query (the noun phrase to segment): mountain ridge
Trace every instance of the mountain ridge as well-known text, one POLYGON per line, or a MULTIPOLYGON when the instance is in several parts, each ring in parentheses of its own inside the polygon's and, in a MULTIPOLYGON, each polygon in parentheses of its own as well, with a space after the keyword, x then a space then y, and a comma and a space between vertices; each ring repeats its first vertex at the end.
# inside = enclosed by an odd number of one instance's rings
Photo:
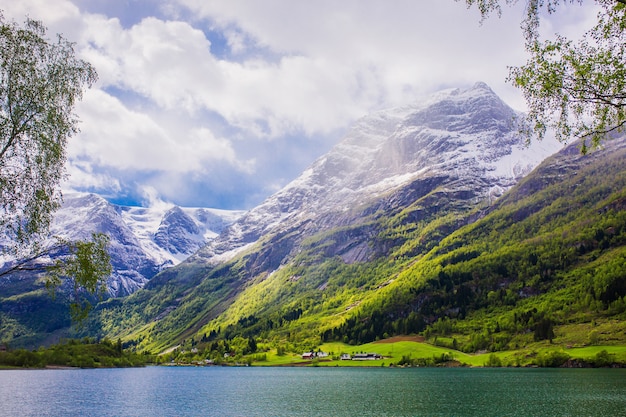
POLYGON ((389 193, 412 180, 437 173, 455 171, 457 176, 464 173, 464 162, 477 160, 466 174, 475 175, 474 169, 488 171, 487 177, 493 182, 489 195, 495 199, 547 156, 559 149, 561 145, 547 140, 525 148, 514 124, 517 116, 486 84, 480 82, 468 89, 449 89, 435 94, 423 103, 374 113, 361 119, 332 150, 314 162, 297 178, 256 207, 250 210, 223 235, 192 256, 189 261, 200 260, 210 261, 212 257, 219 255, 214 263, 224 262, 252 243, 290 216, 298 215, 301 219, 312 214, 347 211, 355 206, 350 201, 371 199, 383 194, 389 193), (474 141, 476 116, 477 111, 490 121, 482 123, 482 137, 474 141), (444 128, 449 121, 441 121, 445 112, 452 113, 452 130, 444 128), (445 153, 445 146, 454 146, 455 153, 445 153), (491 142, 504 141, 499 147, 489 146, 491 142))
POLYGON ((109 296, 123 296, 128 295, 140 288, 162 269, 178 264, 209 241, 217 236, 228 225, 242 215, 244 211, 236 211, 202 208, 182 208, 176 205, 163 203, 152 207, 144 207, 122 206, 110 203, 103 198, 93 193, 65 193, 63 206, 55 213, 50 234, 71 239, 87 239, 91 233, 98 232, 108 234, 111 240, 109 250, 111 255, 114 271, 107 284, 109 296))
POLYGON ((336 270, 367 268, 404 249, 403 255, 394 255, 400 263, 405 258, 422 256, 448 234, 484 215, 484 210, 542 160, 560 147, 559 143, 541 142, 526 148, 513 120, 518 116, 482 82, 470 88, 446 90, 425 103, 376 113, 361 119, 331 151, 317 160, 297 178, 232 224, 218 237, 179 265, 156 276, 142 291, 119 303, 101 304, 98 309, 110 315, 120 307, 130 314, 135 325, 122 331, 108 323, 94 324, 101 332, 119 334, 143 347, 164 348, 195 335, 223 330, 245 318, 288 308, 268 293, 264 300, 248 298, 246 294, 272 284, 277 295, 298 287, 331 293, 337 290, 337 284, 323 274, 303 277, 301 271, 329 268, 336 270), (424 230, 417 246, 408 237, 416 230, 424 230))
MULTIPOLYGON (((236 219, 242 212, 200 208, 182 208, 169 204, 161 204, 150 208, 118 206, 92 193, 65 193, 63 206, 56 212, 51 227, 50 244, 56 243, 52 235, 71 240, 89 240, 92 233, 104 233, 110 237, 109 248, 113 272, 107 280, 105 298, 127 296, 144 287, 155 274, 179 263, 207 241, 215 237, 227 225, 236 219)), ((62 337, 67 337, 71 324, 69 317, 69 283, 60 287, 55 297, 51 296, 45 285, 45 281, 36 273, 19 272, 0 278, 0 341, 31 347, 57 341, 62 337)), ((53 261, 59 254, 55 252, 40 262, 53 261)), ((12 261, 5 259, 3 263, 12 261)), ((91 300, 96 303, 98 298, 91 300)))

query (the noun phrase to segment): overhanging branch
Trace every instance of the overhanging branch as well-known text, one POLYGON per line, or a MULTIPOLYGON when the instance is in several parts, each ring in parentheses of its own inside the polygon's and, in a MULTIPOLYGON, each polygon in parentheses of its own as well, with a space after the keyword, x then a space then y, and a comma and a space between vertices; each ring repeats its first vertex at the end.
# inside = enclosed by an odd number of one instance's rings
POLYGON ((585 139, 596 136, 602 136, 606 135, 615 131, 619 131, 620 130, 626 126, 626 120, 625 120, 620 123, 610 128, 603 130, 598 130, 590 132, 581 136, 582 139, 585 139))
POLYGON ((0 277, 12 274, 18 272, 45 272, 50 265, 42 263, 36 263, 36 261, 57 251, 62 249, 64 245, 54 245, 56 246, 49 247, 26 258, 18 260, 11 266, 0 271, 0 277))

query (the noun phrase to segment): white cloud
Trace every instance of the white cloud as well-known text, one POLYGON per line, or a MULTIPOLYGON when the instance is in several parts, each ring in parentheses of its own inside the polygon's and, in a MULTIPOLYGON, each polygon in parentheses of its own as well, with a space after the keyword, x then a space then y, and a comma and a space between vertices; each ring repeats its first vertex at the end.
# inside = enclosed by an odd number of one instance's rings
POLYGON ((183 22, 166 22, 150 17, 129 29, 124 29, 116 19, 105 19, 100 16, 89 16, 89 30, 84 36, 90 47, 86 54, 92 62, 100 63, 105 72, 101 74, 101 82, 104 87, 114 85, 132 90, 149 98, 158 105, 169 109, 181 107, 192 112, 201 100, 203 93, 216 87, 219 82, 219 75, 214 72, 215 62, 209 51, 210 43, 200 31, 183 22))
POLYGON ((120 169, 131 169, 146 170, 161 165, 165 169, 180 169, 176 164, 176 158, 172 158, 169 151, 176 146, 169 138, 166 132, 146 114, 134 112, 128 109, 116 98, 111 96, 100 90, 88 90, 78 108, 82 120, 82 131, 79 137, 71 141, 68 148, 70 157, 75 158, 88 158, 93 162, 99 165, 105 165, 120 169))
MULTIPOLYGON (((165 22, 149 17, 127 30, 115 19, 105 19, 101 16, 89 16, 84 41, 89 45, 82 54, 99 69, 101 86, 119 86, 139 93, 166 109, 185 109, 189 114, 202 110, 215 111, 233 125, 262 137, 275 137, 296 131, 303 131, 307 134, 328 133, 367 111, 374 103, 368 98, 367 89, 377 86, 355 85, 363 70, 350 68, 321 59, 299 55, 284 57, 277 62, 255 59, 242 62, 219 60, 210 53, 211 42, 206 39, 203 32, 184 22, 165 22), (363 87, 365 91, 357 91, 357 87, 363 87)), ((228 41, 239 51, 244 49, 243 38, 235 38, 231 35, 228 41)))
MULTIPOLYGON (((335 116, 346 122, 356 113, 369 111, 373 106, 395 105, 413 101, 417 96, 436 90, 442 85, 468 85, 480 80, 488 83, 514 107, 521 109, 525 107, 520 92, 505 82, 508 66, 523 64, 526 57, 520 25, 523 15, 523 2, 513 7, 504 7, 503 17, 492 16, 481 24, 476 9, 467 10, 465 2, 433 0, 403 0, 391 2, 376 0, 342 1, 324 0, 315 2, 270 0, 261 2, 253 1, 208 2, 203 0, 177 0, 199 16, 203 16, 223 28, 237 28, 248 37, 248 48, 264 48, 288 59, 298 57, 310 64, 305 71, 296 72, 292 66, 282 65, 276 69, 276 76, 318 81, 329 73, 342 74, 343 85, 339 87, 331 83, 322 84, 323 98, 326 105, 336 103, 336 96, 345 97, 347 102, 338 103, 343 110, 335 116), (355 81, 370 100, 349 92, 355 81)), ((569 5, 561 8, 543 25, 570 34, 584 30, 595 15, 592 8, 569 5)), ((310 132, 320 128, 328 119, 302 120, 284 113, 285 108, 276 104, 267 110, 310 132)), ((273 97, 285 94, 285 99, 300 100, 308 105, 315 96, 306 90, 278 84, 273 97)), ((305 113, 310 107, 290 105, 293 112, 305 113)))
POLYGON ((235 29, 229 28, 224 30, 224 36, 226 37, 228 46, 233 54, 238 55, 243 53, 247 50, 245 34, 235 29))
MULTIPOLYGON (((204 160, 221 160, 244 172, 250 173, 254 172, 254 160, 239 161, 230 141, 224 138, 217 138, 210 129, 204 128, 196 128, 191 131, 189 135, 189 141, 181 143, 186 160, 188 155, 197 154, 201 156, 199 163, 204 160)), ((201 167, 197 166, 191 170, 199 171, 201 167)))
POLYGON ((159 208, 164 211, 171 208, 172 204, 163 200, 161 197, 161 194, 154 186, 145 185, 140 187, 140 193, 142 197, 143 206, 154 208, 159 208))
MULTIPOLYGON (((80 12, 78 7, 69 0, 26 0, 24 1, 18 1, 6 2, 2 5, 1 9, 6 16, 11 18, 18 22, 22 22, 27 16, 33 19, 43 20, 48 27, 54 28, 61 24, 66 23, 72 19, 80 19, 80 12)), ((67 30, 62 31, 68 36, 67 30)))
POLYGON ((214 136, 210 130, 202 128, 183 129, 173 133, 167 124, 161 124, 146 112, 139 112, 129 109, 118 99, 100 90, 88 90, 78 108, 82 121, 82 130, 80 136, 70 142, 67 150, 71 160, 90 160, 94 165, 111 167, 117 170, 156 171, 165 171, 175 173, 187 173, 203 170, 207 160, 222 160, 237 168, 240 164, 229 141, 214 136))
MULTIPOLYGON (((342 74, 344 83, 339 89, 334 85, 326 104, 334 103, 337 95, 345 97, 352 112, 345 111, 340 116, 344 122, 358 112, 363 113, 375 106, 394 105, 414 100, 416 95, 433 91, 443 84, 449 85, 470 84, 479 80, 486 81, 498 91, 519 99, 519 95, 512 87, 505 84, 507 65, 521 62, 524 55, 522 39, 519 29, 519 14, 505 13, 502 19, 495 18, 485 21, 481 28, 477 13, 467 10, 463 3, 430 0, 385 2, 377 0, 336 2, 332 1, 207 2, 199 0, 179 0, 198 16, 204 16, 219 27, 228 28, 236 27, 257 43, 248 47, 265 48, 286 58, 299 57, 311 64, 307 71, 295 72, 291 66, 281 66, 277 71, 280 76, 298 76, 305 81, 315 70, 317 78, 332 73, 342 74), (364 101, 361 95, 350 94, 353 82, 367 92, 368 100, 364 101)), ((313 95, 289 85, 286 89, 276 88, 276 93, 299 97, 303 103, 309 103, 313 95)), ((315 126, 309 123, 305 128, 308 132, 320 128, 325 121, 320 118, 315 126)), ((282 115, 283 108, 276 106, 275 113, 282 115)), ((302 106, 295 109, 305 112, 307 108, 302 106)), ((325 96, 330 90, 320 88, 325 96)), ((287 118, 298 126, 298 120, 287 118)), ((340 103, 344 109, 347 103, 340 103)))
MULTIPOLYGON (((480 25, 478 13, 453 0, 351 0, 289 1, 285 0, 237 1, 171 0, 148 12, 161 11, 158 17, 132 9, 132 18, 120 15, 134 6, 132 1, 123 6, 102 1, 24 0, 4 4, 5 16, 20 21, 27 15, 44 21, 52 34, 59 32, 76 43, 77 53, 95 66, 101 79, 78 106, 82 132, 70 141, 70 186, 110 191, 152 188, 172 201, 179 195, 194 196, 191 183, 219 184, 225 193, 267 190, 292 178, 337 138, 331 137, 368 112, 379 107, 405 104, 442 87, 468 85, 480 80, 485 81, 510 104, 519 109, 524 107, 520 93, 505 82, 508 65, 521 65, 526 59, 519 24, 522 18, 521 4, 505 11, 501 19, 493 16, 480 25), (295 147, 316 139, 320 149, 307 145, 307 157, 291 157, 299 152, 295 147), (237 184, 225 188, 223 183, 237 177, 237 184), (288 172, 280 166, 297 159, 288 172)), ((545 28, 575 31, 576 23, 589 19, 568 9, 555 15, 564 19, 545 28)), ((144 191, 136 191, 141 201, 144 191)))
POLYGON ((69 191, 74 190, 97 190, 104 195, 109 196, 114 196, 122 190, 120 180, 105 172, 94 172, 94 167, 91 162, 78 159, 72 159, 68 167, 68 177, 63 183, 62 188, 69 191))

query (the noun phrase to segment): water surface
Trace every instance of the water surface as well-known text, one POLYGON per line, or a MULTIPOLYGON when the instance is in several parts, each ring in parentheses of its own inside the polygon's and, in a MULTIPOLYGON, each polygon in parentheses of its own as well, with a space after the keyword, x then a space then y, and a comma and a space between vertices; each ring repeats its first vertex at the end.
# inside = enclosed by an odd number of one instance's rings
POLYGON ((0 416, 134 416, 139 417, 180 416, 497 416, 626 416, 626 370, 600 369, 585 370, 565 369, 455 369, 422 368, 416 369, 328 368, 190 368, 149 367, 136 369, 0 371, 0 416))

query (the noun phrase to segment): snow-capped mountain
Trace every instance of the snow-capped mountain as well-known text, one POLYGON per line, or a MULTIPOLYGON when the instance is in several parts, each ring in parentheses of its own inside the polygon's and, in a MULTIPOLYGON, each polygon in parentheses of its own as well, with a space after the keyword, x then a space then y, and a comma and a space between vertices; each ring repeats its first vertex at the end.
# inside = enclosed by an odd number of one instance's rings
POLYGON ((189 258, 190 262, 217 264, 226 261, 268 235, 295 231, 304 236, 308 228, 317 231, 343 224, 352 224, 362 213, 350 215, 356 208, 381 199, 396 192, 409 197, 403 189, 411 185, 429 181, 430 186, 422 192, 455 193, 488 204, 501 195, 548 156, 563 146, 554 140, 546 140, 526 146, 515 124, 520 115, 510 108, 485 83, 478 83, 468 89, 449 89, 435 94, 428 99, 415 105, 381 111, 362 118, 330 152, 317 160, 296 179, 264 202, 244 215, 205 247, 189 258))
POLYGON ((98 195, 82 193, 65 193, 63 206, 56 212, 50 234, 71 239, 88 239, 93 232, 102 232, 110 236, 110 254, 114 271, 108 282, 108 293, 113 296, 121 296, 133 293, 161 270, 179 263, 219 234, 227 226, 241 216, 244 212, 201 208, 185 208, 164 204, 149 208, 120 206, 110 203, 98 195))
MULTIPOLYGON (((558 142, 545 140, 526 147, 516 125, 518 114, 509 107, 483 82, 470 88, 445 90, 418 104, 378 112, 361 119, 333 149, 310 165, 300 176, 230 225, 219 235, 180 264, 157 275, 144 288, 151 290, 144 297, 125 299, 122 307, 112 306, 108 314, 124 315, 127 310, 143 311, 149 303, 154 314, 144 317, 142 343, 175 344, 211 322, 242 328, 264 316, 266 326, 283 321, 283 314, 298 305, 317 311, 345 296, 321 295, 334 279, 335 291, 342 286, 360 302, 365 293, 381 288, 395 280, 394 276, 378 275, 378 265, 398 262, 397 267, 421 258, 456 231, 474 222, 492 210, 499 196, 512 187, 542 161, 562 147, 558 142)), ((330 309, 336 314, 339 306, 330 309)))

